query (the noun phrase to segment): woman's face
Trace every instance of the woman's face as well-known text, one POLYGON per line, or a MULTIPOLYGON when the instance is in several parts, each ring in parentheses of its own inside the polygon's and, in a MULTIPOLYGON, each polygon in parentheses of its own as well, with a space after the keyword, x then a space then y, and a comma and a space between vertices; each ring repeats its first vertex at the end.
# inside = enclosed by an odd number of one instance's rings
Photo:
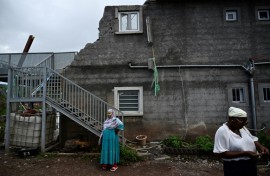
POLYGON ((112 118, 112 112, 107 112, 107 116, 108 118, 112 118))
POLYGON ((244 127, 246 124, 247 126, 248 121, 247 123, 247 118, 244 118, 240 117, 242 118, 234 117, 230 119, 232 120, 231 121, 233 125, 236 129, 240 129, 244 127))

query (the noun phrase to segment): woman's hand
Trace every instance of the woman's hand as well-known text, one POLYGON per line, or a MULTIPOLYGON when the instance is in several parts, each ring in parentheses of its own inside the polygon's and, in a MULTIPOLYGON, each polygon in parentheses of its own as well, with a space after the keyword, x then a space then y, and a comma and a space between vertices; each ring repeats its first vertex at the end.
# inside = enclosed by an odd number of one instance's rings
POLYGON ((98 141, 98 145, 100 146, 102 142, 102 137, 100 137, 98 141))
POLYGON ((260 154, 267 154, 268 155, 269 154, 269 150, 265 147, 261 145, 260 149, 259 147, 260 154))
POLYGON ((264 154, 268 155, 269 154, 269 150, 258 142, 259 141, 256 141, 254 142, 256 146, 260 153, 260 154, 264 154))
POLYGON ((255 159, 259 157, 261 155, 255 152, 249 151, 245 151, 245 155, 251 158, 251 159, 255 159))

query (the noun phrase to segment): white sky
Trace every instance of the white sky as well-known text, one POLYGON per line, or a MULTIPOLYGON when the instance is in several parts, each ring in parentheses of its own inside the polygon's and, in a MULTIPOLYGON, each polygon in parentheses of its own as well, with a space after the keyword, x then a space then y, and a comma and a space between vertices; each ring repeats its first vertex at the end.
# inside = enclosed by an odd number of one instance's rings
POLYGON ((0 53, 21 53, 23 50, 30 34, 36 37, 35 38, 29 51, 30 52, 57 52, 80 51, 88 43, 92 43, 96 41, 98 37, 99 20, 102 18, 105 6, 120 5, 142 5, 147 0, 0 0, 0 53))

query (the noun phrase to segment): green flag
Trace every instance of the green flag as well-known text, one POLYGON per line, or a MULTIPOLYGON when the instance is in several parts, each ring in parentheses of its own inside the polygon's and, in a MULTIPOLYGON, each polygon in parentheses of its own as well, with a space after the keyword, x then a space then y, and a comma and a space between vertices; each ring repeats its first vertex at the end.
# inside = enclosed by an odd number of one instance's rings
POLYGON ((154 70, 153 68, 154 72, 154 77, 153 81, 154 85, 154 93, 156 97, 159 91, 160 91, 160 87, 158 83, 158 72, 155 61, 155 58, 153 58, 154 70))

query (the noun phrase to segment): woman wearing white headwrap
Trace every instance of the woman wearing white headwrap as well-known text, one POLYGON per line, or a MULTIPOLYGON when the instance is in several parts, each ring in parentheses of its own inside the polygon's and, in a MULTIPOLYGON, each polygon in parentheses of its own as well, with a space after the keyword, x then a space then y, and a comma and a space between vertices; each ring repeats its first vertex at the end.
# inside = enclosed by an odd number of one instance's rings
POLYGON ((99 144, 101 141, 102 146, 101 153, 101 157, 100 162, 102 166, 102 169, 107 170, 109 166, 111 171, 116 171, 118 167, 117 164, 119 163, 120 159, 120 158, 119 137, 116 131, 121 130, 123 130, 123 123, 118 119, 120 118, 115 117, 114 111, 110 108, 107 113, 107 118, 104 123, 103 125, 103 129, 102 134, 101 133, 99 144))
POLYGON ((268 149, 263 146, 258 142, 258 138, 252 135, 249 131, 245 126, 247 123, 247 113, 241 109, 233 107, 230 107, 228 113, 229 118, 227 122, 222 125, 216 132, 215 137, 214 149, 213 152, 220 155, 223 159, 224 176, 257 176, 257 166, 256 161, 257 157, 263 154, 269 154, 268 149), (258 149, 260 153, 257 153, 257 149, 258 149))

